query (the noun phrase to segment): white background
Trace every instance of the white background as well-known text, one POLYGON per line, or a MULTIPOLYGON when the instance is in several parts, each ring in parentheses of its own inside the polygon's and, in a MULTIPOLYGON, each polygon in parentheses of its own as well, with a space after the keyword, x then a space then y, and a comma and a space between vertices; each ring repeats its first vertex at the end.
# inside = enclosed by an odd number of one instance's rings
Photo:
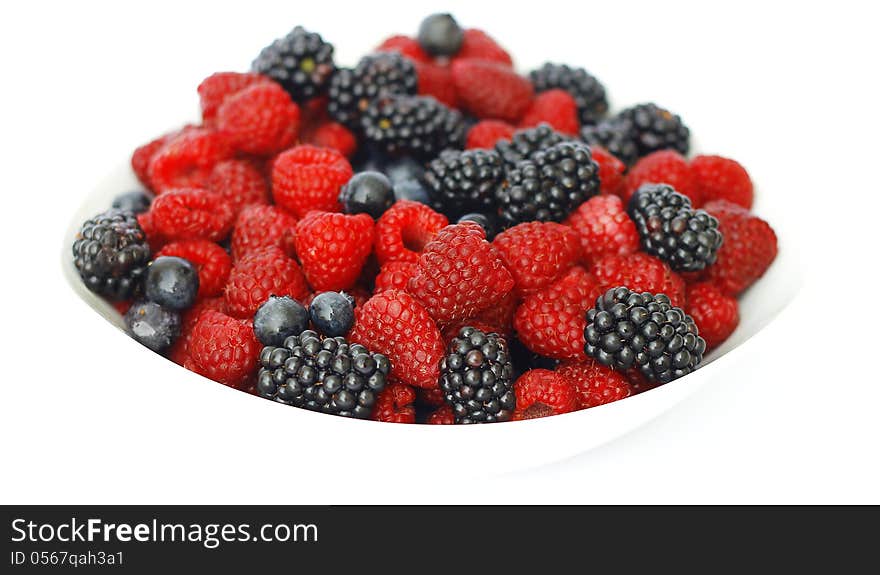
POLYGON ((445 2, 287 2, 30 2, 0 7, 0 154, 2 169, 0 336, 3 368, 0 372, 0 503, 497 502, 841 502, 878 503, 880 416, 877 294, 878 153, 877 20, 866 2, 445 2), (604 446, 561 463, 494 478, 488 483, 441 484, 420 470, 388 478, 379 465, 345 469, 346 451, 370 449, 355 437, 268 437, 210 402, 168 392, 180 370, 151 370, 155 362, 94 314, 65 284, 59 271, 63 236, 70 215, 109 169, 126 160, 134 147, 197 113, 196 84, 214 70, 244 70, 262 46, 301 22, 335 43, 339 62, 349 63, 391 32, 412 33, 423 15, 441 9, 453 11, 463 24, 487 29, 511 49, 523 70, 550 59, 585 66, 607 84, 613 100, 617 85, 638 100, 655 100, 682 114, 700 140, 713 142, 713 152, 737 157, 752 170, 762 194, 781 194, 790 207, 784 218, 802 256, 807 281, 798 299, 727 364, 725 376, 651 423, 604 446), (295 476, 269 476, 270 464, 247 457, 247 443, 277 443, 277 457, 297 462, 295 476), (334 444, 342 464, 331 470, 309 467, 309 451, 334 444))

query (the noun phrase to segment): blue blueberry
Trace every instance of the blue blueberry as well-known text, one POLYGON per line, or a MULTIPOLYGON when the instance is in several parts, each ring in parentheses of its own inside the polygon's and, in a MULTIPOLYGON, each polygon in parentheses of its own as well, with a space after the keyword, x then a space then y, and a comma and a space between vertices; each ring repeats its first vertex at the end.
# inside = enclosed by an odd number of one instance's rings
POLYGON ((269 346, 281 346, 286 338, 292 335, 300 335, 308 326, 309 314, 305 307, 295 300, 287 296, 280 297, 271 295, 268 300, 259 307, 254 316, 254 332, 262 344, 269 346))
POLYGON ((375 219, 379 218, 395 201, 394 191, 390 179, 382 173, 373 171, 366 171, 354 175, 342 189, 340 193, 340 201, 343 205, 346 213, 350 214, 367 213, 375 219))
POLYGON ((395 183, 394 188, 395 200, 408 200, 430 205, 430 197, 427 191, 420 181, 414 179, 410 179, 395 183))
POLYGON ((419 180, 424 173, 425 169, 423 164, 409 156, 405 156, 386 163, 381 171, 385 173, 395 187, 400 183, 412 180, 419 180))
POLYGON ((132 305, 124 316, 124 322, 128 333, 136 340, 153 351, 161 352, 169 348, 179 336, 181 327, 181 319, 178 312, 164 307, 154 302, 148 301, 141 301, 132 305))
POLYGON ((188 261, 182 258, 170 256, 162 256, 154 260, 148 268, 145 283, 145 295, 148 300, 168 308, 176 310, 182 310, 191 306, 195 301, 199 286, 199 279, 197 269, 188 261))
POLYGON ((127 192, 119 195, 113 200, 112 207, 118 209, 136 214, 146 212, 150 207, 154 196, 148 192, 136 190, 136 191, 127 192))
POLYGON ((336 292, 323 292, 314 297, 310 306, 309 311, 312 322, 318 331, 329 337, 343 336, 350 330, 354 322, 353 298, 347 294, 336 292))
POLYGON ((490 217, 485 214, 479 213, 470 213, 463 215, 458 219, 457 223, 468 221, 476 223, 482 227, 485 231, 487 240, 491 241, 494 237, 497 229, 496 223, 490 217))
POLYGON ((450 14, 433 14, 422 21, 417 36, 419 43, 424 50, 433 56, 451 56, 456 54, 461 47, 464 35, 462 28, 450 14))

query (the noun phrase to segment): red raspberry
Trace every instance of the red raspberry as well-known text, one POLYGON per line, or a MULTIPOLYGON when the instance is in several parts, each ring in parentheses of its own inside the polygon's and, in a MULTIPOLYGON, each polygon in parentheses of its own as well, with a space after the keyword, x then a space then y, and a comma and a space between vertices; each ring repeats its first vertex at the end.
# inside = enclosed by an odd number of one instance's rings
POLYGON ((713 283, 701 283, 689 287, 687 291, 687 302, 686 311, 695 321, 699 330, 699 335, 706 341, 707 349, 715 348, 726 340, 733 332, 739 323, 738 306, 736 298, 724 295, 713 283))
POLYGON ((456 59, 451 66, 453 80, 461 106, 479 118, 492 118, 515 122, 519 120, 529 107, 535 94, 529 80, 519 75, 513 70, 505 65, 483 60, 456 59))
POLYGON ((482 322, 495 328, 491 330, 503 335, 509 335, 512 331, 514 314, 519 303, 519 299, 512 289, 504 298, 494 305, 479 311, 473 318, 476 321, 482 322))
POLYGON ((236 317, 251 318, 256 311, 271 295, 282 296, 289 296, 301 302, 309 295, 309 289, 302 271, 296 261, 289 257, 279 248, 273 246, 250 252, 235 263, 230 274, 225 290, 225 297, 230 314, 236 317))
POLYGON ((153 189, 148 173, 149 164, 158 151, 162 149, 167 142, 180 132, 172 132, 163 135, 137 148, 133 153, 131 159, 131 164, 133 171, 140 182, 147 188, 151 190, 153 189))
POLYGON ((650 154, 639 160, 632 168, 626 176, 622 198, 626 204, 640 186, 647 183, 665 183, 671 185, 678 192, 690 198, 694 208, 702 206, 702 199, 686 159, 676 151, 670 150, 661 150, 650 154))
POLYGON ((207 189, 217 194, 232 207, 236 216, 242 208, 249 205, 269 203, 269 193, 267 181, 260 169, 252 162, 241 160, 227 160, 216 165, 212 171, 207 184, 207 189))
POLYGON ((218 110, 217 117, 218 128, 227 135, 231 143, 237 151, 257 155, 270 155, 284 150, 295 142, 298 134, 300 119, 300 111, 287 92, 279 85, 272 81, 251 86, 227 98, 218 110))
POLYGON ((213 297, 221 294, 226 283, 232 267, 232 262, 230 257, 224 249, 214 242, 203 240, 190 240, 170 243, 166 245, 157 253, 155 257, 168 256, 176 256, 187 260, 197 268, 199 280, 198 298, 201 299, 213 297))
POLYGON ((375 253, 380 266, 392 261, 416 262, 424 248, 436 235, 439 231, 448 225, 447 217, 418 202, 402 200, 393 204, 378 220, 375 227, 375 253))
POLYGON ((415 423, 415 408, 416 392, 411 386, 401 383, 394 382, 387 386, 383 391, 378 394, 372 417, 376 421, 394 423, 415 423))
POLYGON ((404 291, 389 290, 371 297, 364 305, 355 307, 355 325, 349 333, 349 341, 362 344, 370 350, 387 356, 391 363, 391 375, 403 383, 423 388, 437 388, 439 384, 439 363, 445 352, 445 347, 440 333, 427 311, 411 296, 404 291))
POLYGON ((296 252, 309 283, 315 291, 338 291, 350 288, 355 284, 372 247, 371 243, 363 238, 371 238, 373 233, 373 219, 367 214, 348 215, 329 212, 311 212, 297 224, 295 239, 296 252))
POLYGON ((515 382, 514 387, 516 398, 516 407, 513 414, 514 421, 538 418, 567 413, 578 410, 578 399, 573 384, 567 379, 552 371, 544 369, 533 369, 525 373, 515 382))
POLYGON ((229 235, 235 216, 232 207, 216 195, 205 189, 185 188, 166 192, 155 199, 151 207, 152 223, 161 236, 168 240, 179 240, 202 239, 213 241, 220 241, 229 235))
POLYGON ((158 230, 156 227, 154 218, 151 210, 137 215, 136 217, 139 225, 144 232, 152 253, 157 253, 167 241, 158 230))
POLYGON ((124 316, 129 309, 133 304, 133 300, 124 300, 122 301, 116 301, 110 302, 114 308, 120 315, 124 316))
POLYGON ((505 265, 514 278, 516 292, 521 296, 536 292, 562 277, 581 258, 581 245, 579 236, 572 228, 553 222, 525 222, 510 228, 499 234, 492 243, 497 249, 505 265))
POLYGON ((417 401, 423 405, 437 407, 441 406, 445 404, 445 392, 439 388, 427 389, 419 388, 417 391, 417 401))
POLYGON ((244 208, 238 216, 232 234, 231 249, 233 259, 238 260, 253 251, 272 246, 280 248, 286 253, 293 256, 295 252, 294 238, 297 221, 292 215, 274 206, 253 205, 244 208))
POLYGON ((653 256, 640 252, 626 255, 615 255, 607 256, 594 263, 591 270, 605 290, 615 287, 623 286, 637 292, 649 292, 653 294, 663 293, 667 295, 674 306, 682 307, 686 301, 684 280, 663 261, 653 256))
POLYGON ((499 140, 510 140, 517 129, 506 122, 498 120, 482 120, 470 128, 467 135, 466 148, 471 149, 479 148, 486 149, 493 149, 499 140))
POLYGON ((421 63, 415 62, 418 81, 418 95, 431 96, 440 102, 450 107, 455 107, 457 103, 457 94, 452 79, 452 75, 449 68, 430 63, 421 63))
POLYGON ((202 128, 193 128, 181 132, 168 140, 153 156, 147 169, 147 176, 154 191, 161 194, 170 189, 185 187, 205 187, 212 171, 216 164, 233 156, 233 150, 225 135, 218 132, 202 128))
POLYGON ((327 122, 319 125, 307 135, 306 142, 317 147, 328 148, 335 150, 347 157, 352 156, 356 150, 357 146, 357 141, 354 135, 344 125, 334 122, 327 122))
POLYGON ((430 63, 432 58, 424 51, 419 43, 416 39, 403 35, 395 35, 388 38, 379 45, 375 50, 377 52, 397 52, 415 62, 430 63))
POLYGON ((405 290, 409 280, 416 273, 417 267, 416 262, 392 261, 383 265, 375 280, 374 287, 374 293, 379 293, 391 289, 405 290))
POLYGON ((610 255, 625 255, 637 252, 640 246, 640 239, 636 226, 627 213, 620 198, 613 195, 598 195, 580 205, 568 218, 565 223, 573 228, 579 236, 581 244, 583 260, 588 265, 610 255))
POLYGON ((719 219, 719 227, 724 239, 715 263, 706 270, 705 279, 713 283, 727 295, 736 296, 746 289, 764 274, 777 255, 777 237, 768 223, 739 206, 723 200, 716 200, 705 205, 705 210, 719 219))
POLYGON ((272 191, 276 204, 300 218, 312 210, 336 212, 342 211, 338 199, 340 189, 353 175, 351 166, 340 152, 326 148, 320 148, 308 145, 300 145, 284 152, 275 159, 272 172, 272 191))
POLYGON ((226 99, 248 87, 255 84, 272 82, 269 78, 255 73, 219 72, 207 77, 198 87, 202 111, 202 117, 205 122, 210 122, 214 120, 219 109, 226 99))
POLYGON ((217 311, 225 314, 227 310, 224 297, 214 297, 200 300, 182 314, 181 321, 181 330, 179 336, 169 351, 168 357, 175 363, 196 372, 189 350, 189 345, 192 338, 192 332, 202 312, 209 310, 217 311))
POLYGON ((480 320, 470 318, 468 319, 455 321, 443 327, 441 334, 444 342, 448 345, 453 339, 457 337, 461 329, 465 327, 472 327, 487 333, 499 333, 499 329, 492 325, 485 323, 480 320))
POLYGON ((624 373, 628 380, 631 386, 633 395, 636 395, 663 385, 656 381, 647 379, 638 368, 632 368, 624 373))
POLYGON ((465 59, 476 59, 487 60, 510 66, 514 65, 512 59, 508 52, 506 51, 487 34, 481 30, 472 28, 464 30, 462 46, 455 56, 454 60, 465 59))
POLYGON ((520 121, 519 128, 527 128, 537 126, 542 123, 547 123, 557 131, 569 135, 577 135, 580 130, 580 126, 576 102, 570 94, 563 90, 553 89, 541 93, 536 96, 520 121))
POLYGON ((726 200, 748 209, 752 208, 753 198, 753 184, 748 173, 742 165, 733 160, 718 156, 697 156, 691 160, 690 168, 704 203, 715 200, 726 200))
POLYGON ((624 173, 626 169, 625 164, 602 147, 596 146, 591 146, 592 159, 598 164, 599 169, 600 191, 603 194, 614 194, 619 195, 625 180, 624 173))
POLYGON ((240 387, 256 369, 261 348, 250 322, 235 319, 223 313, 211 310, 205 310, 199 316, 191 335, 188 347, 196 372, 228 386, 240 387))
POLYGON ((447 405, 442 405, 429 415, 425 423, 429 424, 450 425, 454 424, 454 415, 451 406, 447 405))
POLYGON ((477 312, 500 302, 514 286, 514 281, 497 250, 485 238, 485 231, 477 224, 466 222, 461 224, 448 226, 439 232, 433 241, 428 243, 418 261, 418 270, 408 283, 408 290, 428 311, 437 322, 446 322, 467 318, 477 312))
POLYGON ((578 400, 579 409, 585 409, 613 402, 633 395, 632 387, 625 375, 589 359, 583 362, 571 362, 560 365, 556 370, 558 374, 573 383, 578 400))

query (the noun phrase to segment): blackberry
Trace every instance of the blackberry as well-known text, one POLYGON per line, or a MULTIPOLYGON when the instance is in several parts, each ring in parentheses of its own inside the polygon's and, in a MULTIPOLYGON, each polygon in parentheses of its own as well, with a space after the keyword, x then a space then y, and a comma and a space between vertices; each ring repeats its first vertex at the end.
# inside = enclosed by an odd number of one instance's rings
POLYGON ((702 360, 706 345, 693 319, 680 308, 672 306, 666 294, 636 293, 625 287, 615 287, 598 298, 595 307, 587 312, 585 331, 585 353, 604 365, 623 371, 637 367, 645 377, 664 384, 694 371, 702 360))
POLYGON ((533 153, 550 147, 567 140, 567 137, 554 130, 545 122, 538 126, 517 131, 510 140, 501 140, 496 144, 495 148, 509 168, 513 167, 522 160, 530 158, 533 153))
POLYGON ((382 354, 371 353, 364 347, 358 344, 350 344, 342 337, 324 338, 309 329, 300 334, 287 337, 281 347, 267 346, 262 349, 256 389, 260 396, 293 406, 336 415, 365 419, 369 417, 373 409, 377 394, 384 389, 390 368, 389 360, 382 354))
POLYGON ((98 294, 114 300, 126 300, 142 293, 142 284, 150 259, 150 249, 144 232, 131 212, 110 210, 85 221, 77 235, 72 248, 75 265, 87 288, 98 294))
POLYGON ((593 76, 582 68, 573 68, 563 64, 554 64, 548 62, 538 69, 531 72, 529 76, 537 93, 555 89, 561 89, 569 93, 574 99, 577 106, 579 118, 582 125, 594 124, 606 115, 608 110, 608 103, 604 86, 593 76))
POLYGON ((432 157, 447 148, 462 148, 465 132, 461 114, 447 107, 431 97, 395 95, 374 100, 366 110, 361 118, 361 127, 367 140, 383 148, 386 153, 393 155, 409 154, 425 159, 432 157))
POLYGON ((640 187, 629 201, 628 212, 635 224, 641 239, 641 245, 645 251, 667 262, 674 270, 688 272, 701 270, 715 262, 723 237, 718 228, 719 220, 702 210, 694 210, 688 197, 675 191, 673 187, 666 184, 645 184, 640 187))
POLYGON ((627 166, 633 165, 637 160, 639 156, 635 140, 635 131, 629 122, 614 119, 604 121, 594 126, 586 126, 582 128, 580 133, 581 139, 591 146, 599 146, 604 148, 627 166))
POLYGON ((638 156, 642 157, 656 151, 666 149, 673 149, 686 156, 689 150, 690 131, 683 123, 680 117, 652 103, 635 105, 623 111, 618 115, 619 119, 629 123, 634 131, 634 138, 638 152, 638 156))
POLYGON ((515 407, 515 394, 513 390, 513 368, 506 341, 500 336, 494 333, 487 334, 472 327, 463 327, 456 338, 449 343, 446 356, 440 362, 440 386, 445 395, 445 399, 452 407, 456 423, 489 423, 509 420, 515 407))
POLYGON ((323 94, 335 69, 333 58, 334 48, 331 44, 324 42, 319 34, 307 31, 302 26, 298 26, 286 36, 276 40, 270 45, 264 48, 252 63, 252 71, 268 76, 280 84, 290 95, 294 101, 302 102, 323 94))
POLYGON ((359 129, 359 119, 373 100, 390 95, 414 95, 417 91, 417 77, 414 63, 395 52, 385 52, 364 56, 354 69, 338 69, 330 81, 328 92, 328 112, 333 119, 354 130, 359 129))
POLYGON ((496 152, 489 150, 476 149, 464 151, 447 150, 441 153, 439 157, 429 163, 422 178, 432 198, 433 208, 454 219, 470 211, 492 211, 496 189, 503 183, 505 174, 502 160, 496 152))
POLYGON ((497 190, 496 197, 502 222, 507 227, 528 221, 563 221, 573 209, 599 192, 598 166, 592 158, 589 147, 583 143, 563 142, 532 155, 530 160, 523 160, 513 169, 509 171, 507 179, 502 187, 497 190))

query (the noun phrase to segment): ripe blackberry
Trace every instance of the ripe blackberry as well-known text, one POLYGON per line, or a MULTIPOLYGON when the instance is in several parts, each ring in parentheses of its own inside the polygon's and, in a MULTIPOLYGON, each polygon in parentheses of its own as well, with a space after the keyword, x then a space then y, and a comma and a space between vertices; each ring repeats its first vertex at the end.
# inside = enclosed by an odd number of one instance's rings
POLYGON ((514 167, 519 161, 530 158, 533 153, 553 146, 566 140, 565 136, 554 130, 547 123, 543 123, 538 126, 517 131, 510 140, 501 140, 496 144, 495 148, 509 168, 514 167))
POLYGON ((636 293, 625 287, 617 287, 609 290, 597 299, 595 307, 586 313, 587 324, 584 330, 586 353, 605 366, 624 371, 636 366, 646 378, 665 383, 692 372, 702 360, 706 345, 693 319, 680 308, 672 306, 666 294, 636 293))
POLYGON ((563 142, 532 155, 530 160, 523 160, 513 169, 508 172, 508 176, 503 186, 497 189, 496 197, 502 222, 508 227, 527 221, 555 221, 560 222, 582 203, 599 192, 598 166, 592 158, 589 147, 583 143, 563 142))
POLYGON ((361 345, 348 343, 343 337, 323 338, 313 331, 307 330, 300 334, 289 336, 281 347, 267 346, 262 349, 256 389, 260 396, 293 406, 336 415, 365 419, 369 417, 373 409, 377 394, 384 389, 391 364, 384 355, 370 352, 361 345))
POLYGON ((448 148, 462 148, 465 132, 461 114, 447 107, 431 97, 397 95, 385 97, 372 102, 361 117, 361 127, 366 139, 384 149, 386 153, 396 155, 409 154, 424 158, 429 158, 448 148))
POLYGON ((335 69, 333 58, 334 48, 331 44, 324 42, 319 34, 306 31, 302 26, 298 26, 286 36, 276 40, 270 45, 264 48, 252 63, 252 71, 268 76, 280 84, 290 95, 294 101, 302 102, 323 94, 335 69))
POLYGON ((470 211, 483 212, 493 211, 495 191, 502 184, 505 174, 502 160, 496 152, 489 150, 475 149, 466 151, 447 150, 428 164, 423 177, 431 198, 434 209, 441 212, 454 219, 470 211))
POLYGON ((132 213, 116 210, 109 210, 86 221, 77 235, 72 248, 75 265, 87 288, 98 294, 114 300, 122 300, 129 299, 141 293, 143 280, 150 260, 150 249, 145 234, 132 213))
POLYGON ((627 166, 633 165, 637 160, 639 155, 635 140, 635 131, 629 122, 613 119, 603 121, 594 126, 586 126, 581 129, 581 139, 591 146, 599 146, 604 148, 627 166))
POLYGON ((597 79, 582 68, 573 68, 563 64, 555 64, 547 62, 539 69, 532 71, 529 75, 536 93, 542 92, 554 89, 561 89, 569 93, 574 99, 577 106, 579 119, 582 125, 594 124, 606 115, 608 108, 605 88, 597 79))
POLYGON ((456 423, 488 423, 509 420, 515 408, 515 394, 513 390, 513 369, 506 341, 500 336, 494 333, 487 334, 473 327, 463 327, 456 338, 449 343, 446 356, 440 362, 440 388, 444 392, 446 402, 452 406, 456 423))
POLYGON ((656 256, 665 261, 676 271, 699 271, 715 262, 718 250, 723 242, 722 235, 718 228, 718 220, 703 210, 694 210, 688 197, 675 191, 673 187, 666 184, 643 184, 629 201, 628 213, 636 225, 643 249, 648 253, 656 256))
POLYGON ((686 156, 689 150, 690 131, 683 123, 680 117, 652 103, 635 105, 619 113, 618 118, 629 123, 634 131, 634 137, 638 152, 638 156, 642 157, 656 151, 664 149, 673 149, 686 156))
POLYGON ((359 119, 373 100, 390 95, 414 95, 417 91, 417 74, 413 63, 396 52, 384 52, 364 56, 354 69, 338 69, 330 81, 328 92, 328 112, 333 119, 349 128, 356 130, 359 128, 359 119))

